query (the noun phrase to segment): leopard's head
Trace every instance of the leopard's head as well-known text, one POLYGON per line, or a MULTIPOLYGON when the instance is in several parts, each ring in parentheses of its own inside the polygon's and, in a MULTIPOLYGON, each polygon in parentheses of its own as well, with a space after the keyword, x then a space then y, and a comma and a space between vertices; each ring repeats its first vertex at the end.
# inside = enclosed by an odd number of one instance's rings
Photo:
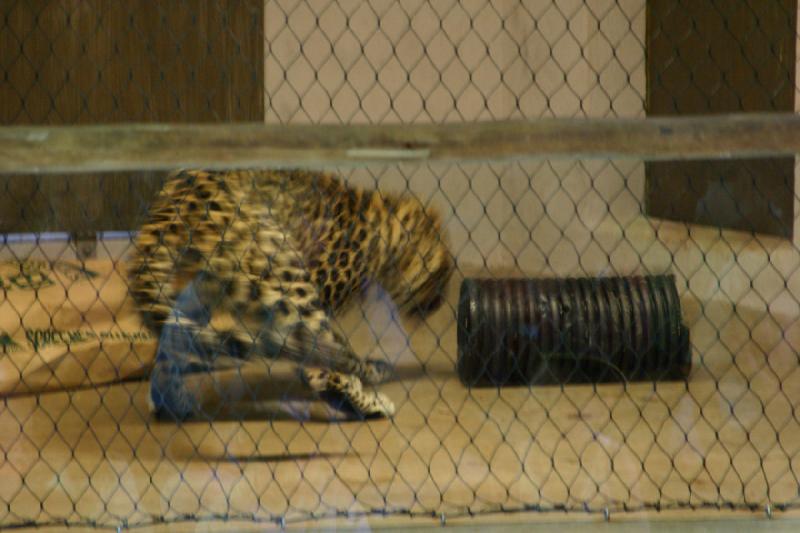
POLYGON ((390 235, 390 244, 388 257, 383 269, 382 284, 389 293, 399 309, 406 314, 413 314, 424 316, 440 307, 445 302, 445 289, 455 267, 454 262, 442 230, 442 222, 438 213, 432 209, 426 208, 415 198, 405 196, 398 199, 389 215, 390 235))

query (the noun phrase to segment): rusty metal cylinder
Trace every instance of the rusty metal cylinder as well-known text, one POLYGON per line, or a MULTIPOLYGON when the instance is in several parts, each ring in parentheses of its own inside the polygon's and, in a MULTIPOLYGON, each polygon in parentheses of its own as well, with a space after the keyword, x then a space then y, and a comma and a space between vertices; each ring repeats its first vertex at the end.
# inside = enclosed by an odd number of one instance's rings
POLYGON ((458 354, 457 369, 461 381, 468 386, 534 385, 628 381, 664 381, 685 379, 691 368, 691 354, 688 329, 683 325, 680 303, 673 274, 638 277, 511 279, 465 279, 461 285, 457 329, 458 354))

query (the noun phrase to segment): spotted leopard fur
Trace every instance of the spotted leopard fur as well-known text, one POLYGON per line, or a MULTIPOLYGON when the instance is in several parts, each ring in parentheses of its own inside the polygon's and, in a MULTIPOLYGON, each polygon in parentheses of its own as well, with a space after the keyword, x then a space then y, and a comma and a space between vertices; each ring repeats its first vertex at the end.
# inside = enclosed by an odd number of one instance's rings
POLYGON ((299 363, 306 384, 316 392, 332 396, 363 416, 392 416, 395 406, 382 394, 365 390, 361 383, 378 384, 392 372, 385 361, 357 358, 345 339, 331 328, 332 315, 343 308, 368 282, 376 281, 388 292, 401 311, 425 313, 437 308, 453 268, 437 214, 409 195, 391 195, 349 186, 333 175, 300 171, 182 171, 173 173, 158 196, 136 240, 129 267, 131 293, 147 325, 158 335, 172 313, 178 293, 192 281, 202 304, 211 310, 207 326, 185 319, 183 324, 212 353, 236 353, 240 357, 287 358, 299 363))

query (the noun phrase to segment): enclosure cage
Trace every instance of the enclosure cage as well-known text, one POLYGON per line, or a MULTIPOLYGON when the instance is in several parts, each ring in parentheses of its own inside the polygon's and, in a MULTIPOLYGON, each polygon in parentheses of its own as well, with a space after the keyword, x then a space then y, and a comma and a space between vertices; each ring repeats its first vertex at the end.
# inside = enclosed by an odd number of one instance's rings
MULTIPOLYGON (((721 515, 734 511, 789 514, 800 505, 800 325, 800 258, 795 159, 800 143, 796 106, 797 0, 177 0, 172 2, 80 0, 3 0, 0 4, 0 341, 0 528, 55 525, 129 527, 177 522, 218 520, 277 524, 388 517, 441 521, 503 513, 605 519, 637 512, 721 515), (151 410, 154 388, 177 359, 166 339, 146 326, 129 291, 129 259, 159 191, 176 168, 255 173, 288 168, 323 170, 386 199, 404 193, 438 214, 454 272, 440 293, 444 303, 426 317, 404 316, 379 282, 368 285, 362 298, 334 315, 334 327, 359 356, 383 360, 395 369, 388 381, 363 390, 380 392, 396 407, 393 416, 364 419, 307 390, 290 361, 256 358, 168 378, 196 386, 198 406, 185 418, 156 417, 151 410)), ((321 206, 344 201, 318 191, 321 206)))

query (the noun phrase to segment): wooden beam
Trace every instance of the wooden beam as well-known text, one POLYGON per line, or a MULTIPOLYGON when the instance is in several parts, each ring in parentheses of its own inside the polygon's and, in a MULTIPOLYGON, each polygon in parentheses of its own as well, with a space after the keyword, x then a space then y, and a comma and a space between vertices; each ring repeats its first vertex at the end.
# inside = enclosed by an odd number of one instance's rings
POLYGON ((790 113, 762 114, 747 114, 639 119, 545 119, 533 121, 505 121, 447 124, 379 125, 299 125, 231 124, 218 125, 140 124, 52 127, 32 127, 14 126, 0 128, 0 173, 42 173, 86 171, 167 170, 177 168, 314 167, 325 165, 359 165, 378 162, 425 161, 476 161, 554 158, 633 158, 649 160, 667 159, 730 158, 800 154, 800 117, 790 113))

